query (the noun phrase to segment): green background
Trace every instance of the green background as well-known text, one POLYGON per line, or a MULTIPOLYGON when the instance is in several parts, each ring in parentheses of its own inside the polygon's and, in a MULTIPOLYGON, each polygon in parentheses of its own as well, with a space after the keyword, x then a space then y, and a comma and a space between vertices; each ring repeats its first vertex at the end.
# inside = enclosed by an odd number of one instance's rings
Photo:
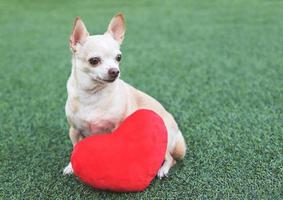
POLYGON ((283 165, 283 116, 283 2, 274 0, 226 1, 222 0, 180 1, 92 1, 55 1, 1 0, 0 5, 0 159, 0 199, 200 199, 283 199, 283 165), (91 33, 96 34, 105 32, 111 17, 120 11, 125 14, 127 26, 126 37, 122 47, 123 59, 121 65, 122 79, 158 99, 176 118, 188 144, 188 151, 185 160, 177 164, 170 172, 170 176, 163 180, 155 180, 145 192, 137 193, 114 193, 95 190, 83 184, 72 176, 62 176, 62 169, 68 162, 71 149, 64 109, 66 98, 66 82, 71 68, 68 41, 74 18, 78 15, 82 17, 91 33))

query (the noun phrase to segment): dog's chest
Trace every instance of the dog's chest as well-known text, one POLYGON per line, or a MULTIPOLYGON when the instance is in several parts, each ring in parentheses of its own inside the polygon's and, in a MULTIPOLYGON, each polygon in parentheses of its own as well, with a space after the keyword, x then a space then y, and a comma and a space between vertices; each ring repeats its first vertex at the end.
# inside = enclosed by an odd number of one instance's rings
MULTIPOLYGON (((87 136, 92 134, 105 133, 111 132, 116 128, 118 127, 120 123, 123 119, 123 109, 118 107, 119 106, 112 106, 107 108, 102 106, 92 105, 77 105, 75 110, 70 107, 66 109, 69 122, 78 130, 80 131, 83 136, 87 136)), ((73 107, 73 104, 69 105, 73 107)))

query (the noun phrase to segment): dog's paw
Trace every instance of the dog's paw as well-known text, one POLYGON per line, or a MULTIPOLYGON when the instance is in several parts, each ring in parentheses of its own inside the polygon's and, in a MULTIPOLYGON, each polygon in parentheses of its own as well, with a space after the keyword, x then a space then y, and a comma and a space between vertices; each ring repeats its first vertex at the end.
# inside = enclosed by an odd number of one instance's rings
POLYGON ((168 177, 168 175, 170 167, 168 167, 165 165, 163 165, 159 170, 157 175, 159 179, 161 179, 167 177, 168 177))
POLYGON ((73 169, 71 163, 70 163, 64 168, 63 173, 63 175, 69 175, 73 174, 73 169))

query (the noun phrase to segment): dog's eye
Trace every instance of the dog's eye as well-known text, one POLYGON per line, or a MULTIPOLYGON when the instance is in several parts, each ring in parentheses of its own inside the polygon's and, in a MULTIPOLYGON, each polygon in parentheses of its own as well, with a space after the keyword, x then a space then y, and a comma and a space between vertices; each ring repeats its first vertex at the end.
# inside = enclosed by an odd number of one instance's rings
POLYGON ((88 60, 90 64, 94 66, 98 65, 101 61, 102 60, 98 57, 93 57, 88 60))
POLYGON ((118 54, 115 59, 116 59, 117 62, 120 62, 122 58, 122 55, 120 54, 118 54))

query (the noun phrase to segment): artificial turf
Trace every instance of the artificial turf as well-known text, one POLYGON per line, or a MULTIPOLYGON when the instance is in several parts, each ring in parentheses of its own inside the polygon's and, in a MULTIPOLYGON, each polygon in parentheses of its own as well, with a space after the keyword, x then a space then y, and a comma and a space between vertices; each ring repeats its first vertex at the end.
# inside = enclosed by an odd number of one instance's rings
POLYGON ((52 0, 48 1, 2 0, 0 4, 0 158, 0 199, 169 199, 283 199, 283 193, 283 55, 283 1, 251 0, 227 1, 223 0, 183 1, 95 1, 70 1, 52 0), (68 162, 71 149, 71 143, 67 135, 68 128, 64 111, 64 104, 66 100, 66 81, 71 70, 68 40, 74 19, 78 14, 82 17, 91 33, 104 33, 111 17, 120 10, 125 14, 127 25, 126 37, 123 45, 122 78, 126 81, 156 98, 174 115, 186 139, 188 146, 187 156, 172 169, 169 177, 163 180, 155 180, 146 191, 139 193, 114 193, 95 190, 83 184, 72 176, 62 176, 62 169, 68 162))

